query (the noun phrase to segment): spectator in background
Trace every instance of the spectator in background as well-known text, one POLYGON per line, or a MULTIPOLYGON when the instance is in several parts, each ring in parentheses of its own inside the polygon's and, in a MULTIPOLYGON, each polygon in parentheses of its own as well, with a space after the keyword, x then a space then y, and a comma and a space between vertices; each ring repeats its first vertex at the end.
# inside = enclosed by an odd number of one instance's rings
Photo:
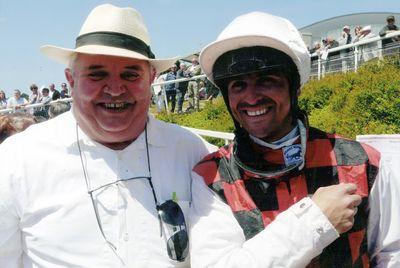
POLYGON ((12 114, 0 115, 0 144, 8 137, 24 130, 29 126, 33 124, 37 123, 35 117, 29 114, 21 113, 14 113, 12 114))
POLYGON ((313 49, 312 47, 309 51, 311 55, 312 54, 316 52, 321 49, 321 45, 320 42, 314 42, 314 44, 313 49))
MULTIPOLYGON (((187 109, 188 110, 192 109, 199 110, 199 89, 198 80, 190 80, 188 84, 188 94, 190 99, 191 96, 192 100, 192 101, 189 99, 189 105, 187 109)), ((197 76, 201 74, 201 68, 200 66, 197 58, 193 58, 192 61, 192 65, 189 67, 188 72, 190 77, 197 76)))
POLYGON ((70 97, 69 94, 68 88, 66 83, 62 83, 61 86, 62 90, 61 88, 60 94, 60 98, 68 98, 70 97))
POLYGON ((7 100, 5 92, 2 90, 0 90, 0 110, 2 109, 6 109, 7 107, 7 100))
POLYGON ((334 67, 333 66, 335 65, 334 61, 339 57, 340 51, 330 52, 327 50, 332 49, 339 46, 339 45, 338 41, 334 40, 332 37, 328 36, 323 42, 324 46, 323 50, 321 54, 321 58, 322 60, 326 60, 325 64, 323 66, 323 73, 331 71, 334 67))
MULTIPOLYGON (((188 81, 183 81, 185 82, 180 82, 175 86, 177 90, 177 113, 182 113, 182 109, 185 95, 187 91, 188 85, 188 81)), ((181 62, 179 70, 177 72, 176 77, 177 79, 188 78, 189 76, 186 64, 181 62)))
MULTIPOLYGON (((391 15, 386 18, 387 25, 386 25, 380 30, 379 35, 379 36, 383 37, 387 34, 396 31, 400 30, 399 29, 395 24, 395 20, 394 16, 391 15)), ((382 40, 382 45, 383 51, 385 55, 394 53, 396 51, 395 50, 386 48, 393 46, 398 45, 399 37, 400 36, 395 36, 397 37, 387 38, 382 40)))
POLYGON ((386 35, 386 34, 391 32, 398 31, 399 29, 395 24, 395 20, 394 16, 391 15, 386 18, 387 23, 386 26, 383 27, 379 33, 380 36, 382 37, 386 35))
POLYGON ((42 91, 42 96, 40 100, 40 103, 45 104, 50 103, 48 102, 52 101, 52 97, 50 96, 50 92, 49 88, 43 88, 42 91))
POLYGON ((30 87, 31 93, 29 96, 28 104, 34 104, 38 102, 39 102, 40 97, 39 95, 38 88, 36 84, 32 84, 30 87))
POLYGON ((49 95, 52 100, 56 100, 60 98, 60 93, 59 91, 55 89, 55 87, 54 83, 51 83, 49 86, 49 91, 50 89, 49 95))
MULTIPOLYGON (((341 46, 345 45, 353 43, 352 42, 352 38, 350 30, 350 27, 347 25, 346 24, 343 28, 343 30, 339 40, 339 45, 341 46)), ((342 71, 345 72, 347 71, 348 67, 348 62, 347 57, 348 59, 348 53, 353 49, 349 48, 348 49, 342 50, 340 52, 340 56, 342 60, 342 71)))
POLYGON ((42 96, 40 100, 39 99, 39 103, 44 104, 44 106, 40 107, 37 108, 34 114, 36 116, 40 116, 45 118, 48 119, 49 117, 48 115, 49 105, 48 105, 52 100, 50 96, 50 92, 48 88, 43 88, 42 91, 42 96))
MULTIPOLYGON (((366 45, 361 45, 359 49, 360 53, 361 60, 365 61, 364 62, 376 57, 376 52, 377 44, 378 43, 374 42, 373 43, 365 44, 366 45)), ((359 40, 365 40, 376 36, 372 32, 371 25, 368 25, 363 27, 360 31, 360 35, 359 40)))
POLYGON ((354 34, 355 34, 353 41, 353 43, 355 43, 359 41, 361 34, 361 32, 362 26, 356 26, 354 30, 354 34))
MULTIPOLYGON (((171 107, 170 109, 171 113, 173 113, 175 109, 176 101, 176 92, 175 83, 170 83, 165 85, 165 90, 166 92, 168 107, 171 103, 171 107)), ((169 81, 174 80, 176 79, 176 75, 175 73, 177 68, 175 64, 174 65, 170 67, 169 72, 167 73, 165 81, 169 81)))
POLYGON ((321 43, 319 42, 314 42, 314 44, 313 48, 310 49, 311 59, 311 61, 318 60, 318 57, 321 55, 322 51, 321 43), (316 53, 315 54, 315 55, 312 54, 316 53))
POLYGON ((16 110, 20 110, 21 107, 26 105, 28 102, 26 99, 21 96, 21 91, 17 89, 13 91, 15 92, 14 93, 13 97, 9 98, 7 102, 7 107, 9 108, 13 108, 16 110))
POLYGON ((342 30, 342 32, 339 40, 339 44, 340 46, 353 43, 352 42, 352 38, 350 30, 350 27, 347 25, 345 25, 342 30))
MULTIPOLYGON (((339 45, 338 41, 337 41, 331 37, 329 35, 326 39, 325 49, 331 49, 339 46, 339 45)), ((332 54, 334 53, 330 53, 330 56, 334 55, 332 54)))
POLYGON ((361 40, 370 38, 375 37, 375 34, 372 33, 372 30, 371 25, 366 25, 368 26, 364 26, 360 31, 360 37, 359 39, 361 40))

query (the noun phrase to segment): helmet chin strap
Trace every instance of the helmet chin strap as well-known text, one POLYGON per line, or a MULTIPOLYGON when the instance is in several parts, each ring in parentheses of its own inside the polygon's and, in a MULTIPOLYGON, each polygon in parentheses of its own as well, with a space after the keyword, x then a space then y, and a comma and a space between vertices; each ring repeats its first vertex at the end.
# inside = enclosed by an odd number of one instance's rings
POLYGON ((307 131, 302 121, 298 119, 297 121, 299 129, 301 145, 301 161, 297 162, 293 164, 289 165, 282 169, 274 171, 266 171, 253 168, 245 164, 239 157, 238 153, 237 148, 234 148, 234 151, 231 157, 235 164, 244 170, 248 171, 256 175, 266 178, 271 178, 279 176, 293 170, 297 170, 299 171, 303 169, 305 165, 306 142, 307 140, 307 131))

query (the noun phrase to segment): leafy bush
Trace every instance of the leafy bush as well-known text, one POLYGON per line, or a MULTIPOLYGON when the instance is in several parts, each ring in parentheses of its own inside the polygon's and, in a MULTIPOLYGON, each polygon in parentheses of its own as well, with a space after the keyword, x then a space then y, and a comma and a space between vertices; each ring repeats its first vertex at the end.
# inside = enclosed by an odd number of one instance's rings
POLYGON ((357 72, 330 75, 319 81, 315 80, 309 82, 305 86, 299 100, 299 106, 309 114, 310 125, 314 126, 328 132, 335 132, 347 137, 353 138, 357 135, 366 134, 388 134, 399 133, 400 129, 400 62, 398 57, 388 58, 382 61, 373 61, 366 63, 359 68, 357 72))
MULTIPOLYGON (((207 102, 202 110, 198 112, 179 114, 168 114, 164 112, 157 115, 158 119, 169 122, 184 126, 200 129, 211 130, 215 131, 228 132, 230 133, 233 132, 234 128, 233 122, 226 107, 222 97, 218 97, 211 103, 207 102)), ((216 145, 220 146, 224 145, 224 141, 220 139, 214 138, 205 138, 210 142, 216 145)))

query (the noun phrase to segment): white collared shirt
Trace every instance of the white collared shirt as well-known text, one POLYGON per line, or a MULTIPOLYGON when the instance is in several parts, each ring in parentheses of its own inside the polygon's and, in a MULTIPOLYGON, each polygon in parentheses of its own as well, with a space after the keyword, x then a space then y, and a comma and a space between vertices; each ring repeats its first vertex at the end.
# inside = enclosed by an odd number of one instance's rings
MULTIPOLYGON (((100 232, 85 181, 77 145, 76 124, 73 115, 69 112, 54 119, 32 126, 25 131, 9 138, 0 147, 0 161, 2 168, 2 174, 0 180, 0 267, 140 267, 188 267, 190 260, 180 263, 169 259, 167 252, 165 238, 160 236, 160 227, 150 186, 146 179, 142 179, 119 183, 95 192, 94 196, 99 212, 100 219, 106 236, 117 248, 116 255, 104 240, 100 232)), ((192 133, 177 126, 158 121, 150 116, 148 126, 148 138, 152 179, 159 203, 172 198, 174 192, 183 211, 187 213, 190 199, 190 170, 206 154, 214 148, 192 133)), ((138 176, 148 176, 148 168, 144 132, 124 150, 116 151, 106 147, 89 138, 78 128, 84 162, 92 189, 119 179, 126 179, 138 176)))

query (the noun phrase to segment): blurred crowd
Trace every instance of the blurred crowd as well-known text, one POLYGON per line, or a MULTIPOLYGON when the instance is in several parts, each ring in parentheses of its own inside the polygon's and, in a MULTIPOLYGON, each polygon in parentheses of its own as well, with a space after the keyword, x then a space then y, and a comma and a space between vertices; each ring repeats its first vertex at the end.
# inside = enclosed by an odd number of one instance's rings
MULTIPOLYGON (((322 39, 321 42, 315 42, 312 48, 309 49, 310 54, 314 54, 313 59, 319 57, 323 60, 328 60, 328 50, 337 47, 354 43, 371 38, 377 36, 372 30, 371 25, 360 26, 360 25, 354 27, 354 29, 347 25, 343 26, 341 34, 336 39, 330 36, 322 39)), ((375 52, 371 51, 378 45, 374 44, 366 44, 361 46, 360 47, 359 60, 366 61, 377 56, 375 52)), ((387 34, 399 30, 395 23, 395 16, 388 16, 386 19, 386 25, 379 31, 379 36, 383 37, 387 34)), ((384 49, 390 46, 392 46, 399 41, 398 36, 393 38, 382 39, 382 48, 384 49)), ((329 53, 329 58, 341 55, 343 56, 343 52, 350 52, 353 50, 350 48, 346 50, 329 53)))
POLYGON ((158 75, 155 81, 156 84, 179 79, 189 79, 193 77, 193 79, 184 81, 167 83, 162 85, 157 85, 153 86, 153 103, 156 104, 157 112, 160 112, 168 107, 169 111, 173 113, 180 113, 193 111, 198 111, 200 108, 200 100, 202 99, 210 102, 219 95, 219 89, 212 84, 211 82, 204 78, 199 77, 202 73, 199 63, 197 58, 193 58, 190 65, 182 61, 178 61, 165 72, 158 75))
POLYGON ((9 108, 13 110, 13 113, 24 113, 29 114, 36 117, 43 117, 43 119, 47 119, 51 117, 51 111, 61 109, 60 107, 65 106, 63 109, 69 110, 70 106, 69 103, 64 102, 58 103, 54 103, 50 104, 50 102, 56 100, 60 99, 69 98, 70 96, 67 84, 62 82, 60 90, 56 89, 55 83, 50 83, 47 87, 43 85, 40 89, 36 84, 32 84, 29 89, 30 89, 30 94, 23 93, 18 89, 13 90, 13 95, 7 98, 6 93, 2 90, 0 90, 0 110, 7 109, 9 108), (32 107, 28 108, 27 106, 33 104, 43 104, 38 107, 32 107))

